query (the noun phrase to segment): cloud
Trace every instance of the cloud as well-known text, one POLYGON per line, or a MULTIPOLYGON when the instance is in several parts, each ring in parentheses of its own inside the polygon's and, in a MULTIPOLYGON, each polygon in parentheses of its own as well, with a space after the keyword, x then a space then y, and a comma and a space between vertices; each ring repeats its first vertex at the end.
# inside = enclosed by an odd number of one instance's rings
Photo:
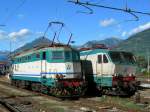
POLYGON ((142 25, 141 25, 131 30, 131 31, 127 34, 132 35, 145 30, 149 28, 150 28, 150 22, 147 23, 142 25))
POLYGON ((5 31, 1 30, 0 31, 0 39, 4 39, 7 38, 7 33, 5 31))
POLYGON ((44 33, 39 31, 34 34, 40 35, 43 35, 44 33))
POLYGON ((107 19, 100 21, 100 24, 102 27, 106 27, 111 25, 115 23, 115 19, 111 18, 107 19))
POLYGON ((127 32, 125 31, 123 31, 121 35, 123 37, 127 36, 127 32))
POLYGON ((24 18, 24 15, 22 14, 18 14, 17 17, 21 19, 22 18, 24 18))
POLYGON ((15 40, 18 38, 22 38, 31 34, 31 31, 28 29, 22 29, 17 32, 13 32, 7 35, 12 39, 15 40))

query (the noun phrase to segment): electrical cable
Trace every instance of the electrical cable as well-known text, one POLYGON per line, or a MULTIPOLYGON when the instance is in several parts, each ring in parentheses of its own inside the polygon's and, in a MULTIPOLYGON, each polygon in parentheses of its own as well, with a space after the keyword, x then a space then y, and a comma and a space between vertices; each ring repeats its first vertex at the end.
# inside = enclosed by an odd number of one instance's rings
POLYGON ((125 9, 123 8, 119 8, 107 6, 93 3, 89 2, 80 2, 79 0, 73 1, 69 0, 68 2, 73 3, 77 5, 83 6, 84 8, 88 9, 90 13, 89 14, 91 14, 91 12, 94 10, 89 7, 91 6, 92 7, 96 7, 108 9, 113 10, 124 12, 129 14, 135 18, 134 22, 135 21, 138 21, 139 19, 139 17, 135 14, 139 14, 148 15, 150 16, 150 13, 143 12, 139 11, 131 10, 131 9, 127 7, 127 2, 126 4, 126 8, 125 9))
POLYGON ((25 4, 26 0, 23 0, 14 10, 10 13, 2 23, 3 24, 5 25, 9 20, 11 17, 12 19, 12 15, 13 17, 15 13, 25 4))
POLYGON ((88 12, 81 11, 77 11, 77 13, 82 13, 89 14, 93 14, 93 9, 92 9, 85 5, 80 4, 81 6, 88 10, 88 12))

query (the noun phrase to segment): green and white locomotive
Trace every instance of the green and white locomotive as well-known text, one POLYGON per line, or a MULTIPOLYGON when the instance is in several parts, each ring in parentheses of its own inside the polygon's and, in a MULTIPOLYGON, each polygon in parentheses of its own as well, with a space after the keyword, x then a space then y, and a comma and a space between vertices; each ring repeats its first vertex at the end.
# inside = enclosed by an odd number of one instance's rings
POLYGON ((100 94, 115 95, 130 95, 135 93, 136 89, 137 82, 135 78, 136 76, 136 70, 137 68, 134 56, 130 53, 128 52, 118 51, 114 51, 106 49, 87 49, 89 50, 84 50, 80 52, 80 57, 82 61, 82 68, 83 72, 85 75, 85 79, 88 83, 88 88, 95 88, 100 94))
POLYGON ((47 93, 62 97, 69 96, 79 96, 82 92, 81 87, 82 89, 83 84, 81 72, 81 68, 80 61, 79 52, 69 46, 63 45, 54 45, 44 48, 35 48, 24 52, 19 54, 16 54, 13 59, 13 65, 12 63, 13 68, 13 72, 11 76, 11 80, 13 85, 23 88, 27 88, 36 91, 46 92, 47 93))
POLYGON ((37 91, 53 95, 59 97, 78 97, 83 93, 82 89, 84 85, 84 82, 82 77, 81 68, 80 58, 79 51, 76 50, 72 48, 69 44, 71 40, 72 34, 70 35, 69 39, 68 44, 63 44, 59 42, 58 43, 54 42, 57 37, 57 41, 59 41, 59 37, 61 29, 65 26, 64 23, 57 21, 53 21, 55 22, 50 22, 47 29, 42 38, 45 39, 45 34, 52 25, 54 25, 58 26, 60 30, 58 31, 53 32, 54 34, 53 41, 49 43, 46 46, 41 44, 43 44, 42 40, 40 40, 39 46, 31 45, 33 46, 30 50, 29 48, 20 52, 12 54, 12 68, 11 79, 12 85, 23 88, 32 89, 33 91, 37 91))

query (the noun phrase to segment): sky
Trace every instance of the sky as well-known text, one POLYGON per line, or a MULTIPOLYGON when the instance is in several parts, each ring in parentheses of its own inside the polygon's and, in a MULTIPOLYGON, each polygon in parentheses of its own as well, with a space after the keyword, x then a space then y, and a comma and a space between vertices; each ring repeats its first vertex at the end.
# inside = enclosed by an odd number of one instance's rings
MULTIPOLYGON (((91 40, 101 40, 112 37, 115 37, 123 39, 127 39, 131 35, 144 30, 150 28, 150 16, 146 15, 137 14, 139 21, 135 21, 125 22, 125 21, 135 19, 131 15, 123 12, 106 9, 101 8, 91 7, 95 13, 91 14, 80 13, 88 11, 85 8, 68 2, 68 0, 0 0, 0 50, 13 50, 24 45, 25 44, 32 41, 37 38, 43 35, 50 21, 60 21, 64 23, 66 27, 62 31, 60 34, 59 40, 64 43, 67 43, 71 31, 73 34, 72 40, 75 41, 74 45, 81 45, 91 40)), ((121 8, 126 8, 126 1, 127 1, 127 6, 132 9, 138 11, 146 12, 150 12, 150 0, 81 0, 79 1, 88 1, 92 3, 98 3, 102 5, 121 8)), ((59 26, 54 26, 46 32, 46 37, 52 40, 53 36, 53 31, 58 31, 59 26)))

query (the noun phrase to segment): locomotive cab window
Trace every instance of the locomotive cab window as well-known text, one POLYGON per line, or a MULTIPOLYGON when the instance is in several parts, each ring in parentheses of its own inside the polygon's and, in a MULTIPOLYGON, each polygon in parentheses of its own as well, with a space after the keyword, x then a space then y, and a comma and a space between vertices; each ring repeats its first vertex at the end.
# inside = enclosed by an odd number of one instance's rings
POLYGON ((80 60, 80 57, 78 52, 74 51, 73 50, 72 55, 73 60, 77 61, 80 60))
POLYGON ((98 63, 102 63, 102 55, 98 55, 98 63))
POLYGON ((64 56, 62 51, 53 51, 52 54, 52 59, 64 59, 64 56))
POLYGON ((68 51, 66 51, 65 54, 65 58, 67 59, 71 59, 71 53, 68 51))
POLYGON ((36 54, 36 58, 39 59, 40 58, 40 54, 36 54))
POLYGON ((103 54, 103 61, 104 63, 108 63, 108 59, 105 54, 104 56, 103 54))

